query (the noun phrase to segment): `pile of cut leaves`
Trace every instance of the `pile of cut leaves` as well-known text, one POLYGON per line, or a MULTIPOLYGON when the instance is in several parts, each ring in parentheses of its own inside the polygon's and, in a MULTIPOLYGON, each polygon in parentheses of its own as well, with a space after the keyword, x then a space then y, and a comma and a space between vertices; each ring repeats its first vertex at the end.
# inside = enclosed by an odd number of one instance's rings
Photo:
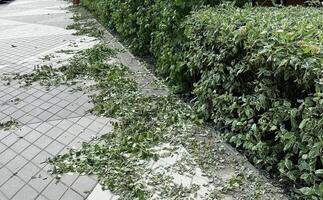
POLYGON ((4 122, 0 122, 0 130, 8 130, 14 128, 16 128, 18 124, 17 121, 16 121, 12 119, 9 120, 4 122))
POLYGON ((188 150, 187 155, 193 155, 194 159, 190 156, 183 156, 174 166, 179 174, 190 174, 194 177, 196 166, 200 166, 210 175, 213 182, 216 178, 212 172, 225 168, 227 165, 236 166, 237 174, 225 184, 221 183, 221 187, 214 187, 214 182, 206 183, 208 190, 207 198, 215 199, 225 193, 235 193, 238 189, 245 198, 258 198, 267 191, 264 183, 253 175, 244 173, 245 168, 228 157, 224 149, 216 149, 216 145, 197 139, 197 132, 207 137, 209 132, 196 129, 203 124, 195 115, 190 106, 171 94, 160 96, 143 94, 139 89, 132 73, 123 65, 110 62, 115 52, 102 43, 83 51, 74 56, 67 65, 56 68, 52 66, 37 66, 32 73, 21 75, 16 75, 14 79, 20 81, 22 85, 29 86, 36 82, 48 87, 66 84, 89 93, 95 106, 89 111, 97 115, 116 119, 113 125, 113 131, 104 135, 89 143, 83 143, 80 149, 72 149, 66 154, 56 156, 48 161, 53 165, 53 171, 59 178, 61 174, 71 172, 96 175, 104 189, 109 189, 123 199, 178 199, 195 198, 202 186, 194 184, 187 186, 179 184, 174 184, 172 176, 163 171, 153 170, 148 164, 157 163, 161 159, 167 159, 177 155, 183 149, 188 150), (96 82, 88 86, 85 82, 96 82))
MULTIPOLYGON (((76 80, 94 80, 96 84, 82 89, 89 91, 97 91, 95 95, 91 96, 95 105, 91 112, 98 115, 117 119, 113 131, 102 136, 92 143, 84 143, 80 149, 72 149, 69 153, 55 157, 49 161, 54 167, 53 174, 60 174, 71 172, 76 172, 84 174, 93 174, 97 175, 102 185, 126 199, 138 198, 146 199, 154 193, 148 190, 141 181, 144 168, 142 160, 155 161, 160 159, 156 147, 166 143, 176 146, 180 145, 189 124, 196 121, 190 107, 184 104, 174 96, 148 96, 141 93, 127 68, 118 64, 108 64, 107 60, 114 52, 103 44, 100 44, 83 52, 73 58, 68 65, 57 68, 50 66, 37 66, 31 74, 18 75, 14 78, 26 86, 31 85, 35 82, 40 82, 47 87, 70 83, 76 80)), ((183 196, 191 194, 190 189, 178 186, 175 192, 175 188, 165 187, 162 196, 167 197, 175 195, 183 196)))

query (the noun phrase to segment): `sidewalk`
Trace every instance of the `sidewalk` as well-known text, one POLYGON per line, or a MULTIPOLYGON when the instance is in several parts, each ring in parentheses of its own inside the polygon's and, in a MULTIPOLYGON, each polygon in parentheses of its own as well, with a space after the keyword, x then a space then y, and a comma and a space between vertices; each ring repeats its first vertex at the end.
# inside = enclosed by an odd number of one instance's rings
MULTIPOLYGON (((63 176, 59 183, 47 173, 49 166, 44 162, 48 157, 65 152, 68 148, 80 146, 83 141, 89 141, 90 137, 107 132, 112 129, 108 119, 99 118, 85 113, 92 106, 87 96, 80 92, 70 93, 68 86, 60 86, 47 91, 41 86, 36 84, 29 88, 20 88, 18 82, 11 82, 9 86, 0 84, 0 122, 5 122, 13 118, 18 124, 18 128, 10 130, 0 130, 0 200, 10 199, 15 200, 81 200, 86 199, 97 183, 94 177, 81 176, 77 175, 63 176)), ((75 49, 88 48, 95 43, 92 38, 72 36, 72 31, 64 29, 71 21, 71 14, 67 14, 65 9, 68 5, 66 1, 48 0, 16 0, 0 5, 0 75, 7 73, 25 73, 31 71, 35 65, 46 63, 46 59, 40 59, 49 54, 62 49, 75 49)), ((63 55, 57 61, 66 60, 69 56, 63 55)))

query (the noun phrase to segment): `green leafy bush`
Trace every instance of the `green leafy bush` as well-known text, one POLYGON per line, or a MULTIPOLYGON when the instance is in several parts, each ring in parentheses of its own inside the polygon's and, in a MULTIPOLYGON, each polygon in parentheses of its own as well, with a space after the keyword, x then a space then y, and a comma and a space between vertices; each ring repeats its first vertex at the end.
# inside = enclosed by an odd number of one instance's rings
POLYGON ((247 155, 253 163, 264 168, 295 188, 296 192, 301 193, 308 199, 323 199, 323 156, 323 53, 323 10, 315 8, 292 7, 284 8, 236 8, 229 6, 219 6, 215 8, 206 8, 196 11, 205 6, 216 5, 221 1, 203 0, 103 0, 82 0, 82 4, 93 10, 105 23, 118 32, 121 37, 129 43, 131 48, 137 53, 153 55, 156 59, 156 69, 179 91, 193 92, 196 98, 194 100, 196 110, 205 120, 212 121, 228 140, 247 155), (195 11, 192 15, 187 16, 191 11, 195 11))
MULTIPOLYGON (((158 57, 163 46, 172 46, 178 37, 178 30, 180 23, 184 21, 186 16, 192 11, 202 6, 209 5, 214 6, 224 1, 222 0, 143 0, 81 0, 82 4, 92 10, 111 28, 115 29, 122 38, 127 41, 133 51, 138 54, 144 54, 151 53, 155 56, 158 57)), ((237 5, 242 5, 249 0, 244 0, 242 1, 237 1, 237 5)), ((234 2, 234 0, 224 0, 229 1, 234 2)))
POLYGON ((183 24, 186 43, 182 45, 183 53, 181 64, 177 66, 178 76, 184 73, 194 86, 194 93, 196 97, 195 105, 199 113, 208 120, 212 120, 228 140, 237 147, 244 150, 247 156, 256 164, 262 166, 272 173, 284 178, 291 184, 301 189, 304 194, 314 199, 323 199, 323 165, 323 72, 323 10, 309 8, 293 7, 280 9, 270 8, 249 8, 241 9, 226 7, 227 8, 206 9, 196 13, 183 24))

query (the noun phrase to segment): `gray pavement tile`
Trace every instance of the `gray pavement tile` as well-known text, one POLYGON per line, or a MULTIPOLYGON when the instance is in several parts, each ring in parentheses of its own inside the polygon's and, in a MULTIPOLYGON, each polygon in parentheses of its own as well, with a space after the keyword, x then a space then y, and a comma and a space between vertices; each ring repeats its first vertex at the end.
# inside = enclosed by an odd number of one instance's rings
MULTIPOLYGON (((60 98, 56 97, 52 97, 49 101, 48 99, 48 102, 54 104, 54 105, 58 105, 59 102, 62 101, 60 98)), ((51 92, 53 95, 52 91, 51 92)))
POLYGON ((53 114, 47 111, 44 111, 37 116, 37 117, 43 121, 45 121, 49 119, 49 118, 53 116, 53 114))
POLYGON ((68 145, 70 142, 74 140, 76 136, 68 133, 67 132, 63 134, 56 139, 58 141, 63 144, 68 145))
POLYGON ((76 111, 72 112, 69 116, 69 118, 75 118, 83 116, 85 114, 78 114, 78 112, 74 112, 76 111))
POLYGON ((41 194, 44 189, 54 180, 51 176, 49 176, 47 172, 43 171, 41 171, 37 173, 34 178, 29 181, 28 185, 29 185, 41 194))
POLYGON ((26 124, 31 121, 31 120, 35 117, 29 114, 27 114, 23 115, 23 116, 19 118, 19 122, 23 124, 26 124))
POLYGON ((47 100, 44 100, 45 103, 41 104, 39 107, 42 109, 47 111, 49 108, 53 106, 53 104, 48 102, 47 100))
POLYGON ((35 145, 43 149, 47 146, 52 142, 53 142, 54 139, 51 138, 47 136, 43 135, 33 143, 35 144, 35 145))
POLYGON ((27 160, 21 156, 19 155, 16 156, 16 157, 6 164, 6 167, 10 170, 15 173, 19 171, 22 168, 28 163, 28 160, 27 160))
POLYGON ((45 166, 46 166, 48 158, 52 157, 53 156, 49 153, 45 151, 42 151, 34 157, 31 161, 37 166, 38 166, 42 168, 45 166))
POLYGON ((11 146, 12 145, 20 139, 13 133, 10 133, 9 135, 1 140, 2 143, 8 146, 11 146))
POLYGON ((45 133, 44 133, 45 135, 54 139, 55 139, 62 135, 65 131, 57 127, 54 127, 51 129, 45 133))
POLYGON ((37 106, 37 107, 34 106, 32 110, 27 113, 33 116, 39 116, 42 112, 43 114, 44 110, 37 106))
POLYGON ((60 106, 60 107, 64 108, 71 103, 65 100, 61 99, 56 105, 60 106))
POLYGON ((83 139, 77 138, 75 139, 68 145, 70 149, 71 148, 77 148, 81 147, 82 143, 85 142, 83 139))
POLYGON ((3 200, 8 200, 8 199, 0 190, 0 199, 3 200))
POLYGON ((57 155, 59 152, 65 148, 65 145, 62 144, 56 141, 54 141, 46 147, 45 150, 49 153, 53 155, 57 155))
POLYGON ((87 176, 79 176, 76 181, 73 183, 72 188, 84 197, 88 195, 90 191, 92 191, 95 186, 96 186, 97 182, 93 180, 87 176))
POLYGON ((37 156, 42 150, 34 145, 30 145, 29 147, 24 150, 21 154, 23 157, 29 160, 30 160, 37 156))
POLYGON ((80 175, 78 174, 74 174, 68 175, 70 174, 66 174, 62 175, 62 176, 60 180, 62 182, 66 185, 67 185, 71 186, 80 175))
POLYGON ((55 114, 62 110, 62 108, 60 106, 54 105, 50 107, 47 111, 53 113, 51 114, 55 114))
POLYGON ((54 126, 49 123, 42 123, 35 129, 41 133, 45 134, 46 133, 51 129, 54 128, 52 127, 54 126))
POLYGON ((36 107, 28 103, 27 104, 20 108, 20 109, 26 113, 28 113, 35 109, 36 107))
POLYGON ((32 102, 30 103, 33 105, 37 107, 38 107, 45 102, 36 97, 36 99, 32 102))
POLYGON ((44 196, 51 200, 56 200, 60 199, 63 195, 68 189, 68 187, 63 184, 59 182, 56 183, 56 181, 52 181, 45 189, 42 193, 44 196))
POLYGON ((55 96, 51 94, 53 93, 49 92, 45 94, 40 97, 43 101, 51 103, 49 102, 50 100, 51 99, 55 96))
POLYGON ((9 148, 8 148, 0 154, 0 159, 1 157, 0 163, 5 164, 6 164, 16 156, 18 155, 18 154, 9 148))
MULTIPOLYGON (((9 148, 8 147, 2 143, 0 141, 0 152, 1 154, 4 150, 5 152, 5 149, 9 148)), ((1 133, 0 132, 0 134, 1 134, 1 133)))
POLYGON ((37 197, 38 193, 36 190, 27 185, 26 185, 11 199, 14 200, 33 200, 37 197))
POLYGON ((36 175, 41 169, 31 162, 30 162, 24 166, 18 173, 19 177, 25 181, 25 182, 29 182, 32 179, 36 177, 36 175))
POLYGON ((77 124, 73 124, 67 131, 72 134, 78 136, 84 129, 85 128, 77 124))
POLYGON ((39 196, 34 200, 49 200, 47 198, 41 195, 39 196))
POLYGON ((22 137, 26 135, 32 131, 32 127, 31 129, 30 127, 25 125, 26 126, 22 126, 17 129, 14 131, 16 135, 20 136, 22 137))
POLYGON ((86 117, 84 117, 80 118, 77 122, 77 124, 85 128, 87 128, 93 121, 93 120, 86 117))
POLYGON ((0 121, 1 121, 8 116, 0 111, 0 121))
POLYGON ((56 115, 63 119, 69 118, 72 113, 72 112, 64 108, 64 109, 61 110, 56 113, 56 115))
POLYGON ((97 134, 93 132, 87 131, 83 131, 85 132, 80 133, 78 137, 86 141, 90 141, 92 138, 97 136, 97 134))
POLYGON ((28 133, 28 134, 23 137, 24 139, 31 143, 33 143, 40 138, 43 134, 42 134, 35 130, 33 130, 28 133))
POLYGON ((104 126, 103 124, 95 121, 93 121, 87 128, 95 132, 100 132, 104 126))
POLYGON ((13 133, 8 131, 2 130, 0 130, 0 141, 3 141, 1 140, 5 138, 9 135, 13 133))
POLYGON ((15 176, 14 176, 8 180, 5 184, 0 187, 0 189, 7 197, 11 198, 23 187, 25 183, 22 180, 15 176))
POLYGON ((11 149, 18 153, 20 153, 25 150, 29 145, 30 147, 30 143, 25 140, 21 139, 18 141, 10 147, 11 149))
POLYGON ((76 192, 74 190, 70 189, 69 188, 63 196, 62 196, 60 200, 83 200, 84 198, 76 192))
POLYGON ((25 115, 26 113, 20 110, 17 110, 9 116, 13 117, 11 118, 18 119, 25 115))
MULTIPOLYGON (((22 100, 27 103, 31 103, 35 101, 37 98, 33 96, 30 95, 32 94, 29 93, 30 96, 27 97, 22 100)), ((29 104, 29 107, 31 108, 35 107, 33 105, 29 104)))
POLYGON ((44 120, 42 120, 37 117, 35 117, 31 119, 28 123, 29 124, 39 123, 43 121, 44 120))
POLYGON ((52 115, 47 121, 52 121, 61 120, 62 118, 60 116, 56 115, 52 115))
POLYGON ((1 167, 0 170, 0 178, 1 176, 0 181, 0 186, 4 184, 5 182, 9 180, 9 179, 12 175, 12 172, 6 168, 5 167, 1 167))

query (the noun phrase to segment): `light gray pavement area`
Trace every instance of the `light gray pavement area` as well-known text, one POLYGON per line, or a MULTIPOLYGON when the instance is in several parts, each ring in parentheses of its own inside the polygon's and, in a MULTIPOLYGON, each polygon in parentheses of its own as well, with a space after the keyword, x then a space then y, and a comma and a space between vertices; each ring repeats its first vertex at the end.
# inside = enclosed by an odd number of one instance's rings
MULTIPOLYGON (((18 122, 18 128, 9 130, 0 130, 0 200, 82 200, 88 197, 97 184, 95 177, 82 176, 74 174, 62 176, 60 183, 48 173, 49 165, 45 162, 49 157, 66 152, 70 148, 77 148, 85 141, 89 141, 91 137, 111 131, 112 127, 109 119, 99 118, 85 113, 92 106, 87 96, 81 92, 70 92, 69 86, 60 86, 47 89, 38 84, 25 88, 13 80, 10 85, 3 85, 6 81, 1 80, 0 89, 0 123, 13 119, 18 122)), ((75 48, 79 49, 88 47, 96 43, 90 38, 72 35, 73 31, 64 29, 68 24, 72 23, 71 16, 65 8, 69 5, 66 1, 48 0, 17 0, 0 3, 0 76, 9 73, 25 73, 31 71, 35 65, 45 63, 41 58, 60 49, 75 48)))

